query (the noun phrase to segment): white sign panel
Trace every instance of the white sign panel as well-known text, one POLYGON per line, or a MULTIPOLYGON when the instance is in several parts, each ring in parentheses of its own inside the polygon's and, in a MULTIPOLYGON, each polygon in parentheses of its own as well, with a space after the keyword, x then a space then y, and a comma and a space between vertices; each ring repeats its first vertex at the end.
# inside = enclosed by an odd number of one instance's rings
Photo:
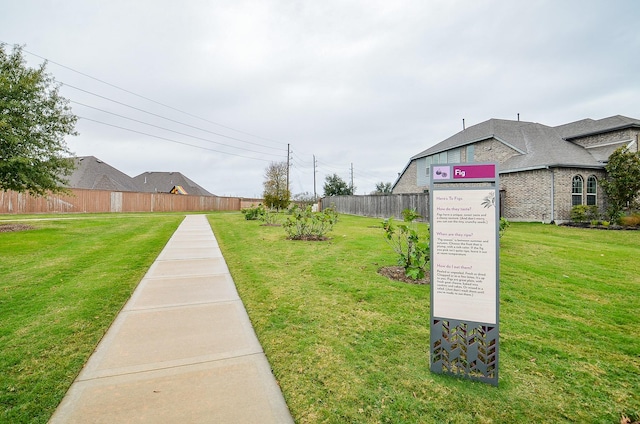
POLYGON ((461 190, 438 190, 433 193, 432 242, 432 253, 433 317, 497 324, 497 296, 496 265, 497 261, 496 218, 496 201, 494 188, 461 190))

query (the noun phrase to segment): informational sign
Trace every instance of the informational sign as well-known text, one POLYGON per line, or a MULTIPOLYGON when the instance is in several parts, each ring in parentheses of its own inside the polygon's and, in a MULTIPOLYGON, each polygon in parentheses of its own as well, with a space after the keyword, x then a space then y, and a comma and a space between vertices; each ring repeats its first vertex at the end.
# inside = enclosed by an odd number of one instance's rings
POLYGON ((430 171, 431 180, 430 195, 431 279, 431 369, 435 372, 449 373, 497 385, 498 366, 499 280, 499 188, 496 164, 461 164, 457 165, 432 165, 430 171))
POLYGON ((433 195, 433 214, 431 230, 433 238, 433 279, 431 280, 434 292, 433 305, 433 314, 438 317, 496 324, 496 239, 495 202, 494 191, 490 189, 472 189, 470 190, 438 190, 433 195))

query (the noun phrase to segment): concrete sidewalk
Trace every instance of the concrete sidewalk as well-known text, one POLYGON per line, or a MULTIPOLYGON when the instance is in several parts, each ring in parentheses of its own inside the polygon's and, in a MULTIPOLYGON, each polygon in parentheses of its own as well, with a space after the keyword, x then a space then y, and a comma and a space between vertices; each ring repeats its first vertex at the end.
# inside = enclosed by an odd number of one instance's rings
POLYGON ((292 419, 247 315, 205 215, 189 215, 184 220, 138 286, 69 390, 49 423, 291 423, 292 419))

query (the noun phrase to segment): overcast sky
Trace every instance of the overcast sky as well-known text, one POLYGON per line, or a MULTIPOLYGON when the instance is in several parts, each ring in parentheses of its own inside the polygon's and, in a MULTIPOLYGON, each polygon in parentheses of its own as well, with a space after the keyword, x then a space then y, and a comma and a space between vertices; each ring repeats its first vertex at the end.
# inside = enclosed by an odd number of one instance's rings
POLYGON ((325 0, 321 1, 235 0, 184 1, 142 0, 4 0, 0 12, 0 43, 23 45, 28 63, 33 67, 48 59, 47 69, 63 86, 60 90, 80 118, 76 127, 80 135, 66 140, 71 151, 78 156, 95 156, 133 177, 145 171, 179 171, 216 195, 252 197, 261 195, 264 172, 270 162, 287 160, 287 144, 291 147, 291 192, 314 192, 313 154, 316 158, 316 188, 319 196, 326 176, 335 173, 350 183, 352 169, 356 194, 369 194, 378 182, 394 182, 412 156, 462 130, 463 117, 467 127, 494 118, 530 121, 553 126, 586 118, 599 119, 617 114, 640 119, 640 1, 578 1, 325 0))

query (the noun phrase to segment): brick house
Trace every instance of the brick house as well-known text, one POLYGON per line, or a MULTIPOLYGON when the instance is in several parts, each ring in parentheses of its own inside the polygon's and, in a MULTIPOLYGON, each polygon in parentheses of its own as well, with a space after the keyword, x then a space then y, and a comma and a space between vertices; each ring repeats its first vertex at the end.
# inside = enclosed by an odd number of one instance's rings
POLYGON ((532 122, 492 119, 467 128, 426 150, 412 157, 393 185, 392 194, 427 192, 429 187, 429 165, 440 163, 469 163, 494 162, 498 164, 503 203, 502 208, 505 218, 514 221, 564 222, 570 219, 571 208, 576 205, 597 205, 602 213, 606 207, 606 200, 599 184, 605 176, 605 165, 611 153, 618 148, 624 146, 634 151, 638 150, 640 134, 640 120, 618 115, 598 120, 586 119, 554 127, 532 122))

